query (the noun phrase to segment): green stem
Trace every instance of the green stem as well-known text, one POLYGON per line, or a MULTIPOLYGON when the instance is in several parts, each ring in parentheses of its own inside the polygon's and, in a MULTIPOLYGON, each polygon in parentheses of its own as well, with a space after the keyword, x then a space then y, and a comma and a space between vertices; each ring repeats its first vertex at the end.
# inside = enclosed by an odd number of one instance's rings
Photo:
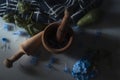
POLYGON ((30 16, 27 21, 27 25, 28 24, 32 21, 33 12, 31 12, 30 16))

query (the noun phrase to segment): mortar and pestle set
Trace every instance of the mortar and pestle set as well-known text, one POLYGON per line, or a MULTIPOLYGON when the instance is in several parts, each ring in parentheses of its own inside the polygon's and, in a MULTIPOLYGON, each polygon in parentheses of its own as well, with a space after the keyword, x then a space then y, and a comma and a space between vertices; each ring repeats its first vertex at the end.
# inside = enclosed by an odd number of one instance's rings
POLYGON ((66 9, 65 8, 64 15, 64 16, 61 22, 62 23, 59 23, 55 22, 48 25, 45 29, 29 39, 22 43, 21 44, 17 53, 12 56, 12 57, 5 59, 3 63, 4 63, 6 67, 10 68, 12 67, 14 62, 16 61, 25 54, 30 55, 34 55, 41 45, 43 45, 44 48, 48 51, 52 53, 53 53, 57 54, 62 52, 68 49, 70 46, 73 40, 73 31, 71 27, 70 26, 69 19, 70 21, 70 14, 68 10, 66 9))

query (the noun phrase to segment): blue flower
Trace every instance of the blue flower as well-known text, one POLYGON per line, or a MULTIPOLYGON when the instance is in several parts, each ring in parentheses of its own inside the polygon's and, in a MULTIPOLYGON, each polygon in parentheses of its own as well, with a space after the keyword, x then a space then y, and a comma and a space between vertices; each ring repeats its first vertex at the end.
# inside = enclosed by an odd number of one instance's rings
POLYGON ((89 79, 94 77, 95 72, 90 62, 86 59, 81 59, 79 60, 73 65, 72 74, 73 77, 77 79, 75 80, 89 80, 89 79))

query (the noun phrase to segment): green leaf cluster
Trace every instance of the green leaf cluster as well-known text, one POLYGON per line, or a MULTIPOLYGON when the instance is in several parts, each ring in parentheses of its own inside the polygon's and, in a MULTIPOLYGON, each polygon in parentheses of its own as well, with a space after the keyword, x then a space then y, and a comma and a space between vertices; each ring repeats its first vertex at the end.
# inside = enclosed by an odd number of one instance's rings
POLYGON ((47 25, 48 24, 40 23, 36 22, 32 20, 32 16, 33 16, 34 9, 32 8, 31 7, 32 4, 28 3, 30 2, 25 2, 22 0, 23 1, 18 1, 17 7, 18 9, 18 11, 13 13, 13 12, 5 14, 3 17, 3 20, 9 23, 14 23, 19 27, 23 28, 32 36, 43 30, 47 25), (18 15, 21 15, 19 14, 23 15, 27 13, 31 15, 26 19, 25 19, 18 15))

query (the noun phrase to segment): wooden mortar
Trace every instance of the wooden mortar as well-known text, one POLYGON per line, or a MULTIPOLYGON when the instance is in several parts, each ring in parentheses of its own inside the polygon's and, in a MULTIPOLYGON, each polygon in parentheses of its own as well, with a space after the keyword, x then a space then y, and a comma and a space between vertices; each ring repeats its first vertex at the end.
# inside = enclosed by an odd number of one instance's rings
POLYGON ((71 27, 70 26, 70 22, 69 24, 70 17, 69 13, 67 9, 65 9, 64 16, 61 23, 54 22, 54 23, 49 24, 45 29, 42 37, 42 41, 43 45, 47 51, 48 50, 50 52, 55 53, 59 53, 64 51, 68 49, 70 46, 73 40, 73 31, 71 27), (57 46, 54 46, 55 45, 57 46))

